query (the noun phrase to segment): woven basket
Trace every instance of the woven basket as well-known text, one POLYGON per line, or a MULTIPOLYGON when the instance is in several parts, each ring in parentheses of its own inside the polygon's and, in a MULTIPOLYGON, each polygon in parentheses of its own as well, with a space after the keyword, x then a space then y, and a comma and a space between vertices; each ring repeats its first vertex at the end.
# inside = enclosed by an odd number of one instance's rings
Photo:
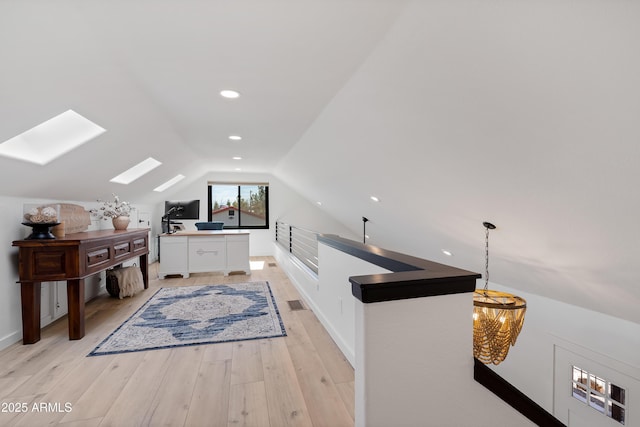
POLYGON ((106 276, 106 289, 110 296, 117 298, 119 298, 120 287, 119 286, 118 279, 114 274, 110 274, 110 271, 107 271, 106 276))

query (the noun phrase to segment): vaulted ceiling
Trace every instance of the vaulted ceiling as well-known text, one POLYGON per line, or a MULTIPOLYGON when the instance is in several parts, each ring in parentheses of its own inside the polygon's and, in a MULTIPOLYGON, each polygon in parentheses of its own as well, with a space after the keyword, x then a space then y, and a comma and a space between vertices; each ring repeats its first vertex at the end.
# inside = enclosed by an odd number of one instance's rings
POLYGON ((639 6, 638 2, 430 1, 193 1, 1 1, 0 6, 0 142, 71 108, 108 130, 105 134, 43 167, 0 157, 1 194, 92 201, 100 188, 103 197, 115 192, 130 200, 149 203, 165 198, 150 190, 179 173, 188 177, 174 191, 212 171, 271 172, 357 233, 366 215, 372 243, 476 271, 483 271, 484 219, 499 226, 492 234, 492 282, 536 293, 640 323, 639 290, 640 193, 634 187, 640 180, 640 101, 639 6), (150 155, 164 164, 128 186, 109 183, 109 179, 150 155), (219 97, 220 89, 236 89, 243 95, 234 101, 219 97), (239 143, 227 139, 232 133, 244 137, 239 143), (441 248, 453 252, 453 258, 442 255, 441 248))
POLYGON ((73 110, 106 129, 106 133, 44 167, 0 158, 1 177, 29 176, 35 179, 19 180, 3 190, 3 194, 83 200, 95 200, 98 187, 106 197, 113 191, 131 200, 148 201, 159 200, 150 190, 178 174, 185 175, 184 185, 210 171, 270 172, 301 136, 379 42, 401 8, 401 2, 239 1, 57 1, 0 1, 0 116, 0 141, 4 141, 67 110, 73 110), (129 186, 108 183, 111 178, 151 155, 164 165, 129 186), (243 96, 234 100, 223 99, 218 93, 224 89, 236 89, 243 96), (230 134, 243 136, 240 142, 229 141, 230 134))

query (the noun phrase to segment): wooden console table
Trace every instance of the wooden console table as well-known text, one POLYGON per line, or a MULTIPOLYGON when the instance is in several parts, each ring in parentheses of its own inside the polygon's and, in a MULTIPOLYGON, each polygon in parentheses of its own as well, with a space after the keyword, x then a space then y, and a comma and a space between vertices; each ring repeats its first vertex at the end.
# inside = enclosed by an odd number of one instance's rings
POLYGON ((84 278, 119 264, 134 257, 140 257, 140 266, 144 282, 144 289, 148 288, 148 229, 132 229, 122 231, 104 230, 75 233, 56 239, 22 240, 14 241, 13 246, 19 247, 19 282, 21 286, 21 294, 23 333, 23 344, 31 344, 40 340, 41 296, 41 283, 46 282, 67 280, 67 286, 69 340, 80 340, 85 334, 85 321, 84 317, 85 297, 84 278))

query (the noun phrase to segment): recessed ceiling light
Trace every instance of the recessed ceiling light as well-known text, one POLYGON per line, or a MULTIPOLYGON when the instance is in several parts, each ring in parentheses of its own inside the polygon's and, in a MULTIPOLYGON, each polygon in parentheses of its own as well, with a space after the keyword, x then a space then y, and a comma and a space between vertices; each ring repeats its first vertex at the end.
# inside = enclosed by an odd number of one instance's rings
POLYGON ((239 168, 235 168, 235 171, 240 171, 243 169, 239 168))
POLYGON ((111 179, 110 181, 116 183, 124 184, 128 184, 134 181, 140 177, 154 169, 162 164, 162 163, 157 160, 150 157, 145 160, 132 167, 119 175, 111 179))
POLYGON ((66 111, 0 144, 0 155, 33 163, 40 165, 44 165, 105 132, 106 130, 72 110, 66 111))
POLYGON ((228 138, 229 140, 238 141, 242 140, 242 137, 238 135, 230 135, 228 138))
POLYGON ((185 178, 185 176, 180 174, 173 178, 163 184, 162 184, 154 189, 153 191, 160 192, 161 192, 174 185, 178 182, 185 178))
POLYGON ((374 196, 372 196, 370 197, 372 201, 377 202, 379 202, 380 201, 378 197, 374 196))
POLYGON ((231 159, 236 160, 242 160, 242 157, 238 156, 235 156, 231 159))
POLYGON ((220 93, 220 95, 226 98, 233 99, 238 98, 240 95, 240 93, 236 91, 232 90, 222 90, 220 93))
POLYGON ((448 251, 449 250, 442 249, 442 253, 448 256, 452 256, 453 255, 452 252, 448 251))
POLYGON ((316 202, 318 206, 321 206, 322 204, 323 203, 319 201, 317 202, 316 202))

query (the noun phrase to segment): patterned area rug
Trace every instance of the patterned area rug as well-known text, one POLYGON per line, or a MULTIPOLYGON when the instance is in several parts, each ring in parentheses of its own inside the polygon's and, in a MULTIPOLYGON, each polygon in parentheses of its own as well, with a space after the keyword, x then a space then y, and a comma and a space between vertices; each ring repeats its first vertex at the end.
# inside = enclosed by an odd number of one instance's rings
POLYGON ((249 282, 251 283, 161 288, 143 306, 91 352, 89 356, 112 354, 204 344, 285 336, 286 332, 269 286, 268 282, 249 282))

